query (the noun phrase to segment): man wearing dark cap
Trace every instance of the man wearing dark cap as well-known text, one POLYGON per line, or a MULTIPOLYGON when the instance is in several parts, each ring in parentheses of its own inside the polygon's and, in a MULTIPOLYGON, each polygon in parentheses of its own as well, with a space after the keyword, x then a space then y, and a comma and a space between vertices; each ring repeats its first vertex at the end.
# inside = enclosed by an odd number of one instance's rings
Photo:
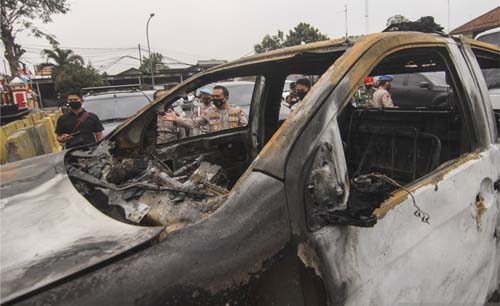
POLYGON ((383 75, 378 78, 378 84, 379 84, 377 89, 373 95, 373 101, 372 103, 373 107, 381 109, 382 108, 390 108, 394 107, 390 92, 389 91, 391 87, 391 83, 390 83, 393 79, 393 77, 389 75, 383 75))

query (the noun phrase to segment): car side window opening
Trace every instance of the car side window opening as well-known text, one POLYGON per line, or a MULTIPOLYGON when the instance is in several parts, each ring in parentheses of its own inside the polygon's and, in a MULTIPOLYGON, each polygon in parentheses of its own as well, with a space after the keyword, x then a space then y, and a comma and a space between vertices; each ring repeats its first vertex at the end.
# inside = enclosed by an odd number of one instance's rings
POLYGON ((473 48, 472 49, 473 52, 485 79, 495 116, 498 135, 500 138, 500 53, 497 52, 487 51, 483 49, 473 48))
MULTIPOLYGON (((471 136, 472 128, 467 125, 462 96, 456 93, 461 92, 455 72, 450 70, 450 60, 445 56, 447 51, 439 49, 420 48, 396 52, 385 58, 367 76, 396 75, 408 74, 408 85, 414 75, 418 86, 408 86, 407 91, 394 94, 393 98, 395 107, 391 108, 377 109, 366 107, 359 107, 357 103, 349 103, 337 118, 346 159, 349 179, 350 194, 347 204, 348 216, 359 215, 371 215, 391 193, 402 186, 408 185, 429 174, 444 163, 472 150, 474 143, 471 136), (420 81, 430 81, 431 77, 439 79, 431 86, 443 86, 441 90, 432 91, 421 93, 420 81), (444 103, 435 104, 438 98, 443 99, 444 103)), ((309 223, 310 227, 315 228, 321 218, 310 218, 309 223)))
POLYGON ((188 93, 186 97, 181 97, 172 104, 164 103, 157 106, 157 144, 161 145, 178 140, 190 137, 218 132, 220 131, 247 126, 254 89, 255 87, 256 77, 251 76, 218 81, 203 85, 188 93))

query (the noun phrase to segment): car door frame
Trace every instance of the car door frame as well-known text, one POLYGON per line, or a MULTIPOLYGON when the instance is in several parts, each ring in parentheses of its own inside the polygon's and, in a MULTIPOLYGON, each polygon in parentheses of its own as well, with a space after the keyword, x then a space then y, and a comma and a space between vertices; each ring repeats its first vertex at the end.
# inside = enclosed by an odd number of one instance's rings
MULTIPOLYGON (((329 301, 333 304, 358 305, 370 302, 393 302, 403 299, 420 301, 435 297, 451 299, 457 288, 451 288, 447 293, 444 285, 427 294, 413 280, 401 285, 396 277, 392 283, 384 282, 375 271, 389 273, 398 268, 385 265, 384 253, 391 250, 389 245, 380 244, 377 256, 367 264, 367 258, 358 255, 373 255, 368 248, 378 246, 365 238, 378 239, 374 234, 368 234, 376 228, 382 229, 382 234, 392 234, 390 242, 398 239, 394 231, 387 233, 379 223, 392 223, 393 228, 416 227, 420 232, 419 237, 430 235, 432 231, 412 215, 413 211, 410 198, 405 191, 396 192, 376 214, 380 221, 373 229, 340 226, 328 226, 314 232, 309 231, 305 222, 304 191, 308 169, 312 162, 314 149, 323 141, 330 141, 334 148, 339 148, 333 152, 338 175, 346 175, 346 165, 336 119, 339 109, 346 105, 354 92, 355 86, 381 59, 394 52, 414 47, 445 47, 457 69, 467 72, 464 60, 454 40, 442 38, 433 40, 418 36, 411 36, 405 40, 403 36, 390 36, 383 39, 357 58, 354 64, 310 120, 291 151, 286 163, 285 178, 292 230, 297 238, 298 247, 312 254, 306 257, 317 260, 310 265, 315 266, 322 277, 329 294, 329 301), (417 295, 412 295, 412 287, 417 295), (397 287, 389 288, 389 284, 397 287), (361 241, 369 242, 364 245, 361 241)), ((482 160, 488 163, 500 162, 499 158, 491 148, 491 136, 489 127, 479 123, 486 119, 479 97, 474 92, 474 85, 463 82, 471 76, 458 74, 470 104, 470 111, 480 151, 470 153, 447 163, 427 176, 407 187, 417 196, 425 189, 452 193, 452 187, 445 185, 453 175, 459 175, 482 160)), ((487 289, 477 285, 472 289, 463 291, 462 297, 481 298, 486 295, 487 289)), ((490 205, 487 216, 482 217, 490 231, 493 218, 498 212, 498 207, 490 205)), ((411 250, 410 245, 418 242, 413 236, 402 249, 411 250)), ((447 212, 432 212, 431 218, 437 219, 438 214, 445 216, 447 212)), ((493 261, 498 261, 498 254, 489 254, 494 256, 492 262, 481 262, 490 266, 493 261)), ((466 208, 452 213, 475 213, 466 208)), ((441 271, 441 279, 447 275, 441 271)), ((344 193, 347 200, 348 188, 344 193)), ((405 254, 400 252, 398 259, 405 254)), ((426 210, 429 205, 423 205, 426 210)))

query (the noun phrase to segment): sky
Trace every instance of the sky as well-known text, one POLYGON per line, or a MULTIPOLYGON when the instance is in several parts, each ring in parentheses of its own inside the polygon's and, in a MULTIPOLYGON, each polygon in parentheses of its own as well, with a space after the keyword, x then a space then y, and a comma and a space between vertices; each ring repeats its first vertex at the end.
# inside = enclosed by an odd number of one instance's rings
MULTIPOLYGON (((41 28, 56 36, 62 48, 71 48, 100 70, 113 74, 138 65, 139 50, 137 44, 141 44, 142 55, 147 55, 146 24, 151 12, 155 14, 149 25, 149 38, 152 52, 158 52, 175 60, 164 59, 167 64, 176 61, 192 64, 204 59, 217 59, 232 60, 252 53, 254 44, 258 43, 267 34, 275 34, 279 28, 286 33, 300 22, 309 23, 331 38, 344 36, 346 29, 344 8, 347 4, 347 26, 349 35, 366 34, 365 3, 368 3, 368 33, 378 32, 384 29, 388 18, 396 14, 401 14, 413 21, 423 16, 434 16, 435 20, 448 31, 448 2, 450 15, 450 28, 453 29, 490 10, 499 5, 499 0, 350 0, 346 1, 324 0, 181 0, 69 0, 71 11, 64 15, 54 15, 52 23, 45 24, 35 21, 41 28)), ((46 40, 33 37, 21 32, 16 39, 28 52, 22 57, 32 69, 32 65, 43 62, 40 51, 50 46, 46 40)), ((3 45, 0 50, 3 55, 3 45)), ((3 64, 0 71, 4 70, 3 64)))

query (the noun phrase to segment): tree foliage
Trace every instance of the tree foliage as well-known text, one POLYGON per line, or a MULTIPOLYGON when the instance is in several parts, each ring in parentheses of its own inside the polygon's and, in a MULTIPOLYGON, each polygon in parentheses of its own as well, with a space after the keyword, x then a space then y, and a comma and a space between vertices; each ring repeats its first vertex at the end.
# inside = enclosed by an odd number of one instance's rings
POLYGON ((140 70, 145 73, 151 73, 151 67, 153 67, 153 71, 155 71, 155 72, 160 69, 165 69, 169 68, 163 63, 163 54, 154 52, 150 54, 152 55, 147 57, 143 55, 142 63, 138 70, 140 70))
POLYGON ((85 66, 75 63, 63 66, 62 71, 61 77, 59 85, 58 92, 63 96, 70 92, 80 92, 82 88, 88 87, 92 87, 101 86, 107 85, 107 82, 97 70, 89 64, 85 66))
POLYGON ((75 54, 72 50, 68 49, 62 49, 54 45, 52 50, 48 49, 44 49, 41 53, 46 60, 48 64, 52 64, 52 77, 54 80, 54 87, 57 93, 60 89, 61 83, 63 79, 64 75, 67 71, 67 67, 71 66, 72 68, 77 67, 83 66, 84 62, 83 58, 79 55, 75 54))
POLYGON ((277 35, 269 36, 271 35, 265 35, 261 42, 261 43, 255 45, 254 48, 255 52, 260 53, 267 52, 269 51, 278 49, 283 48, 284 42, 284 36, 282 31, 278 30, 278 31, 277 35))
POLYGON ((405 16, 400 14, 397 14, 392 16, 387 19, 386 26, 390 26, 391 25, 400 23, 405 22, 409 22, 410 20, 406 17, 405 16))
POLYGON ((52 60, 54 62, 55 66, 61 68, 67 65, 74 64, 78 64, 83 65, 84 61, 81 56, 74 53, 73 50, 67 49, 62 49, 57 46, 54 46, 53 50, 47 49, 42 50, 42 56, 44 56, 48 62, 52 60))
POLYGON ((74 53, 73 50, 67 49, 62 49, 54 45, 52 49, 44 49, 42 52, 42 57, 43 55, 48 63, 42 64, 52 66, 52 77, 54 80, 54 85, 55 91, 63 95, 67 94, 68 92, 79 91, 85 87, 93 87, 106 85, 106 79, 90 64, 85 65, 84 59, 79 55, 74 53))
POLYGON ((268 35, 264 36, 261 42, 255 45, 254 48, 255 52, 261 53, 286 47, 298 45, 305 43, 308 43, 330 39, 325 35, 320 32, 320 31, 309 24, 301 22, 294 29, 289 31, 285 39, 283 32, 279 30, 277 34, 272 36, 268 35))
POLYGON ((33 23, 34 20, 39 20, 43 23, 48 23, 52 21, 52 15, 60 13, 64 14, 69 11, 69 5, 67 0, 0 0, 0 20, 1 38, 5 48, 5 56, 9 64, 12 76, 16 74, 21 57, 25 52, 20 45, 16 43, 16 35, 23 31, 28 31, 36 37, 43 37, 49 40, 52 45, 57 43, 54 36, 45 32, 33 23))
POLYGON ((298 45, 305 43, 310 43, 319 41, 328 40, 329 38, 325 35, 321 33, 318 29, 306 23, 300 22, 294 29, 289 31, 289 33, 286 38, 284 45, 286 47, 298 45))

